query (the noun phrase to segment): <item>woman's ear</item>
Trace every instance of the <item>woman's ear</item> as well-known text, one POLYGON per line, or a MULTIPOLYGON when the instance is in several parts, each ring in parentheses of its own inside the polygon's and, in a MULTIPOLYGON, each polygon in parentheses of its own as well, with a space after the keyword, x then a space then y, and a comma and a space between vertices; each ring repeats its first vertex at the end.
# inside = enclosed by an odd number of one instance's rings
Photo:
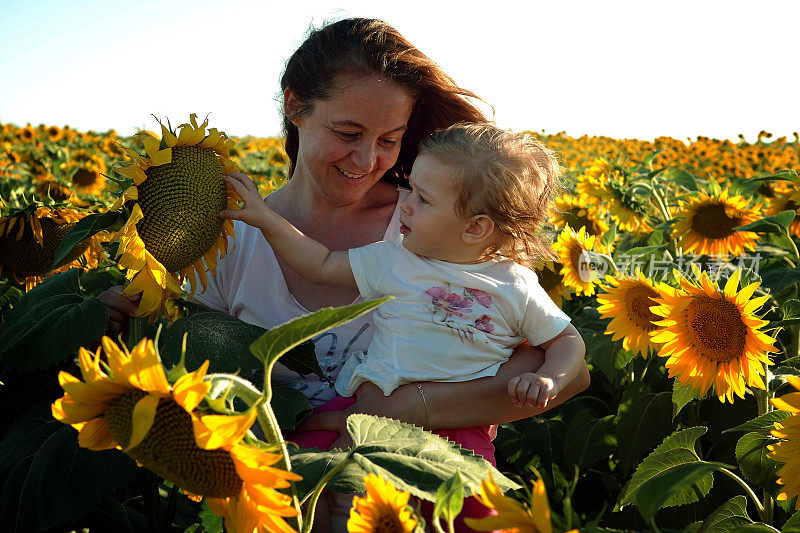
POLYGON ((297 116, 301 108, 301 103, 291 89, 287 87, 284 91, 284 111, 287 118, 296 126, 297 116))
POLYGON ((462 241, 466 244, 482 244, 493 235, 495 227, 494 223, 487 215, 475 215, 470 220, 469 224, 462 234, 462 241))

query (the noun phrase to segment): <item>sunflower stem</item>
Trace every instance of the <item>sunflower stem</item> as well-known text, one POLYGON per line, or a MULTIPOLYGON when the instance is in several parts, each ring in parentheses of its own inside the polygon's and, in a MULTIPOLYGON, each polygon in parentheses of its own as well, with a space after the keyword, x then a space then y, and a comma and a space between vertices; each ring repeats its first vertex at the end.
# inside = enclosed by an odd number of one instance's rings
POLYGON ((325 475, 317 484, 314 488, 300 503, 300 505, 304 504, 306 500, 310 499, 307 512, 301 533, 310 533, 314 520, 314 514, 317 502, 325 486, 333 477, 351 463, 355 462, 352 458, 341 463, 325 475))
POLYGON ((761 502, 748 484, 733 472, 725 468, 720 468, 719 471, 728 476, 741 486, 754 503, 758 513, 763 522, 765 519, 765 509, 761 502))
MULTIPOLYGON (((291 471, 291 465, 287 447, 275 415, 269 402, 265 400, 264 395, 248 381, 237 376, 225 374, 209 375, 213 384, 212 391, 226 390, 240 398, 251 407, 258 404, 257 409, 257 421, 263 432, 268 443, 278 446, 281 455, 281 459, 274 467, 287 471, 291 471)), ((300 513, 300 506, 293 482, 288 490, 295 508, 300 513)), ((300 514, 296 517, 298 530, 302 528, 302 519, 300 514)))
POLYGON ((794 253, 794 254, 797 259, 799 263, 800 261, 800 252, 795 244, 791 234, 787 227, 786 231, 786 235, 789 242, 792 246, 794 253))
POLYGON ((144 318, 130 317, 128 325, 128 332, 127 345, 130 350, 144 337, 144 318))

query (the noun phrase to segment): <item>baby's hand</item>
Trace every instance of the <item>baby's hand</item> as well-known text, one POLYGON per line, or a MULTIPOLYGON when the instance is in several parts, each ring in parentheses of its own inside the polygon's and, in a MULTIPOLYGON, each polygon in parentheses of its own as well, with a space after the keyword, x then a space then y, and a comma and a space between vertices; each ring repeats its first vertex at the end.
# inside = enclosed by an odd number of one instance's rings
POLYGON ((228 183, 240 197, 244 205, 241 209, 230 209, 224 210, 219 213, 219 218, 226 219, 240 220, 254 227, 261 227, 268 222, 269 209, 266 205, 254 182, 246 175, 241 173, 233 173, 222 177, 228 183))
POLYGON ((558 392, 555 381, 551 378, 534 373, 526 373, 508 380, 508 393, 511 399, 517 407, 522 407, 526 405, 533 407, 537 406, 542 408, 546 407, 549 400, 555 397, 558 392))

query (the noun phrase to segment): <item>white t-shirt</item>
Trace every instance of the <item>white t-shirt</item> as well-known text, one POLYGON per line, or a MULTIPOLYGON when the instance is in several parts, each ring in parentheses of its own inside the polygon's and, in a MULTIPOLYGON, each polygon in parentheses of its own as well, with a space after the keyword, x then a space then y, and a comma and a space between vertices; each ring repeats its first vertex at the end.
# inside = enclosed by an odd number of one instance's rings
POLYGON ((534 272, 508 259, 496 259, 476 264, 457 264, 421 257, 405 249, 400 241, 384 241, 349 250, 350 264, 361 295, 366 300, 390 295, 395 297, 378 307, 374 314, 375 334, 366 354, 357 352, 345 364, 336 381, 336 391, 343 396, 351 396, 363 381, 375 383, 387 395, 404 383, 423 381, 464 381, 495 375, 500 365, 508 359, 516 346, 525 338, 533 345, 542 344, 562 332, 571 320, 553 302, 540 285, 534 272))
MULTIPOLYGON (((235 249, 219 260, 216 270, 216 276, 208 275, 207 290, 201 294, 199 289, 194 298, 199 303, 235 316, 246 322, 268 328, 272 328, 310 312, 298 302, 289 291, 285 279, 272 249, 259 229, 235 220, 234 227, 236 239, 235 249)), ((375 330, 371 312, 339 327, 328 330, 314 338, 317 358, 323 371, 331 381, 335 380, 342 366, 349 356, 356 351, 366 351, 375 330)), ((334 397, 336 392, 329 383, 313 374, 303 375, 290 370, 278 362, 273 370, 272 379, 273 383, 287 384, 301 391, 315 407, 334 397)), ((397 206, 384 236, 385 241, 397 240, 400 236, 399 210, 397 206)), ((410 192, 400 188, 398 204, 410 192)), ((363 301, 359 296, 353 303, 363 301)))

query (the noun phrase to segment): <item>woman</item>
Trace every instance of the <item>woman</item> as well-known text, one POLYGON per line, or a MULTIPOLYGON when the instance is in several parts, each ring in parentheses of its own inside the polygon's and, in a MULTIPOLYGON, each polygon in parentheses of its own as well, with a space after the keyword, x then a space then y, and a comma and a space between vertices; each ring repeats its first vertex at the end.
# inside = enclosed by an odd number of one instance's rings
MULTIPOLYGON (((377 241, 399 239, 398 205, 405 193, 396 184, 405 184, 420 141, 435 130, 461 121, 478 122, 487 120, 466 98, 475 94, 459 88, 442 70, 385 22, 366 19, 345 19, 314 31, 288 61, 282 80, 286 150, 291 162, 289 182, 265 199, 268 206, 306 234, 334 250, 346 250, 377 241)), ((358 388, 356 405, 343 412, 319 413, 303 423, 302 429, 335 429, 343 435, 333 446, 348 445, 344 419, 353 412, 382 415, 431 429, 457 428, 502 423, 535 415, 544 409, 514 406, 509 400, 506 384, 512 376, 536 371, 544 361, 542 351, 522 345, 494 377, 459 383, 428 383, 403 385, 386 398, 377 387, 368 383, 358 388), (468 398, 473 408, 463 410, 463 399, 468 398)), ((208 291, 195 297, 198 301, 264 327, 271 327, 320 308, 352 304, 359 294, 354 289, 313 285, 278 261, 259 231, 241 223, 236 223, 236 250, 221 260, 215 277, 209 277, 208 291)), ((368 347, 374 328, 370 315, 320 335, 315 341, 319 364, 333 381, 349 354, 368 347)), ((302 376, 280 366, 273 375, 273 381, 293 384, 316 406, 333 397, 334 389, 315 376, 302 376)), ((125 322, 136 306, 114 290, 100 295, 117 327, 125 322)), ((586 367, 558 398, 562 401, 585 389, 590 381, 586 367)))

